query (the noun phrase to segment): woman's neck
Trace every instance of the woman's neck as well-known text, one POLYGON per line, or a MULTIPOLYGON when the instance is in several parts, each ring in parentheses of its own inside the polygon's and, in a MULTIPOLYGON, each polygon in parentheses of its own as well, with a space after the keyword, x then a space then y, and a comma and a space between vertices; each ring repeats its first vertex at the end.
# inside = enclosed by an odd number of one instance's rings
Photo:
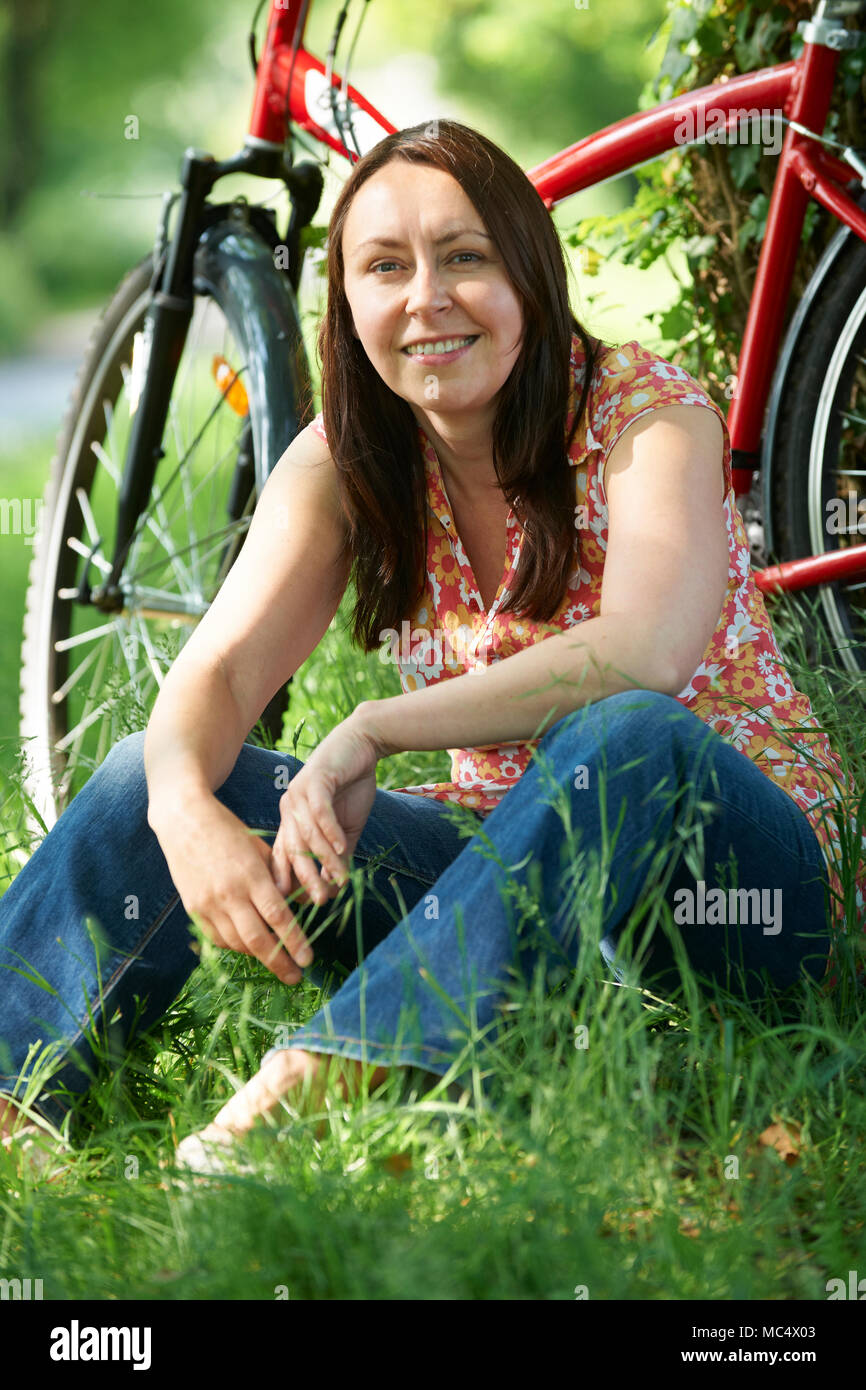
POLYGON ((484 420, 476 416, 458 415, 442 416, 413 406, 413 412, 436 451, 445 484, 459 488, 465 492, 485 490, 491 486, 498 486, 493 460, 491 433, 493 410, 484 420))

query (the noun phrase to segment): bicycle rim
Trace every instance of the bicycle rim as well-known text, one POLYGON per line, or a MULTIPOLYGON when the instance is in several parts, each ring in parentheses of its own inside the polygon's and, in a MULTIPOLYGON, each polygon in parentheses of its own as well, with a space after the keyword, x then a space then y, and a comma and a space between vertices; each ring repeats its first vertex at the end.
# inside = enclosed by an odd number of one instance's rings
MULTIPOLYGON (((819 395, 810 444, 808 468, 808 511, 809 539, 813 555, 823 553, 832 548, 846 549, 864 542, 866 532, 866 402, 866 292, 864 288, 850 312, 829 361, 819 395), (828 545, 829 504, 833 498, 843 499, 847 518, 833 534, 838 538, 836 547, 828 545)), ((820 585, 820 606, 830 637, 845 668, 853 673, 863 673, 862 651, 866 651, 866 579, 820 585)))
POLYGON ((110 571, 118 492, 140 379, 141 329, 150 292, 145 287, 127 307, 83 387, 52 506, 45 508, 45 524, 37 542, 41 581, 37 630, 30 646, 23 704, 36 748, 30 750, 28 784, 40 815, 50 826, 121 736, 144 727, 169 667, 218 590, 243 541, 254 502, 252 473, 241 506, 228 513, 239 456, 247 451, 251 402, 245 402, 244 367, 223 311, 213 299, 198 298, 178 368, 154 486, 120 574, 123 609, 110 615, 76 600, 88 555, 93 586, 110 571))

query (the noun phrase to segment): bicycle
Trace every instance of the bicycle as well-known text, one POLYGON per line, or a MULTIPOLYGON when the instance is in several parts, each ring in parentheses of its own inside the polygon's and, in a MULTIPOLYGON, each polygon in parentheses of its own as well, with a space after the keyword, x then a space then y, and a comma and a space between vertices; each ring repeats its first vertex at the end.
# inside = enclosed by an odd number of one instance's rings
MULTIPOLYGON (((336 153, 352 164, 394 128, 334 65, 350 2, 339 13, 325 63, 305 48, 303 39, 312 0, 272 0, 261 58, 249 43, 256 80, 249 128, 240 151, 224 161, 192 148, 183 155, 179 191, 166 195, 154 248, 124 279, 104 311, 79 373, 53 462, 29 576, 22 660, 21 735, 33 748, 25 786, 48 828, 133 718, 142 726, 169 664, 213 598, 239 549, 258 495, 282 453, 311 415, 312 391, 297 303, 306 229, 323 196, 322 159, 295 163, 295 148, 336 153), (273 210, 241 200, 213 204, 208 198, 221 178, 238 171, 284 182, 292 209, 283 238, 273 210), (223 430, 212 465, 203 449, 223 430)), ((866 545, 850 543, 859 530, 861 483, 854 484, 857 523, 832 531, 827 524, 827 503, 839 494, 840 479, 866 478, 866 469, 843 467, 858 444, 842 427, 866 424, 860 408, 866 333, 866 156, 846 147, 837 158, 823 135, 840 53, 862 37, 842 21, 866 13, 866 0, 819 0, 812 19, 798 26, 805 40, 801 57, 672 99, 590 135, 527 172, 547 207, 677 147, 684 114, 705 131, 708 108, 723 112, 726 132, 742 119, 742 104, 783 109, 786 127, 729 415, 736 493, 742 498, 760 472, 768 553, 781 561, 755 575, 765 593, 819 587, 824 620, 850 670, 866 670, 866 617, 857 594, 866 587, 866 545), (781 342, 787 301, 810 197, 840 221, 781 342)), ((289 686, 275 695, 261 718, 267 737, 281 733, 289 686)))

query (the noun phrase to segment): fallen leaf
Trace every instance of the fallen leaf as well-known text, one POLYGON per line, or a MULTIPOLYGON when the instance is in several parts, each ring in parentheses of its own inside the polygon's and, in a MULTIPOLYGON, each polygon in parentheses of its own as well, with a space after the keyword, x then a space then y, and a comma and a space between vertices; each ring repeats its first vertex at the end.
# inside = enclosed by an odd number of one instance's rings
POLYGON ((384 1161, 384 1165, 389 1172, 395 1176, 400 1176, 412 1168, 412 1159, 410 1154, 405 1152, 399 1152, 387 1156, 384 1161))
POLYGON ((799 1128, 795 1125, 787 1126, 778 1122, 766 1128, 759 1137, 758 1143, 766 1147, 773 1147, 789 1167, 797 1162, 800 1153, 801 1139, 799 1128))

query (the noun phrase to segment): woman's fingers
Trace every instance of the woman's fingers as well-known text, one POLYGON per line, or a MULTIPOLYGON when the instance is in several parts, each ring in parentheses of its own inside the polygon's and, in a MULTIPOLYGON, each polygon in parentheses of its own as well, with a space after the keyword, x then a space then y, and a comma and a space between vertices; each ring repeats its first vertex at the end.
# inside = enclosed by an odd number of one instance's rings
POLYGON ((195 912, 195 917, 206 937, 216 946, 242 953, 248 952, 231 919, 226 912, 213 905, 208 907, 206 917, 199 912, 195 912))
POLYGON ((255 886, 251 896, 251 903, 258 913, 266 930, 273 933, 288 953, 303 968, 312 963, 313 953, 307 938, 273 884, 269 883, 255 886))
POLYGON ((302 804, 284 797, 281 807, 282 820, 280 831, 283 841, 282 852, 288 860, 293 871, 314 902, 324 903, 330 895, 331 889, 314 862, 314 856, 328 872, 330 884, 342 885, 347 877, 347 866, 335 847, 335 843, 345 848, 345 836, 332 810, 328 811, 323 797, 314 808, 308 800, 302 804), (330 826, 330 839, 320 825, 321 818, 330 826))
POLYGON ((346 845, 345 833, 336 815, 331 799, 320 790, 309 793, 308 802, 311 819, 311 831, 314 838, 310 840, 310 847, 316 854, 335 882, 342 882, 348 874, 347 865, 345 861, 346 845))
MULTIPOLYGON (((249 953, 259 960, 273 973, 285 983, 290 984, 298 983, 302 977, 301 963, 291 955, 277 934, 271 930, 252 904, 246 904, 235 910, 234 919, 238 932, 249 953)), ((310 960, 312 955, 307 946, 310 960)), ((309 960, 304 960, 303 964, 308 964, 309 960)))
POLYGON ((302 967, 312 962, 313 954, 305 938, 298 928, 290 932, 283 923, 283 936, 274 931, 251 903, 238 900, 234 903, 225 903, 223 911, 210 906, 207 918, 196 912, 196 918, 208 939, 221 948, 256 957, 286 984, 297 984, 302 978, 302 967))
POLYGON ((286 837, 286 824, 283 818, 279 828, 270 852, 270 870, 278 891, 285 897, 289 896, 297 885, 292 865, 286 837))

